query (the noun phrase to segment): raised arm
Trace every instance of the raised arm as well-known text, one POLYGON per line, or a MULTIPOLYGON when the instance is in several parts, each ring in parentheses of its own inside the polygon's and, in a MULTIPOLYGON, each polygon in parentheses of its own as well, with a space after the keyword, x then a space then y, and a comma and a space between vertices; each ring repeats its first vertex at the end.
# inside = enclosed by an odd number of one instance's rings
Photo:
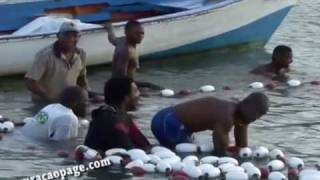
POLYGON ((247 147, 248 145, 248 125, 235 125, 234 130, 234 134, 236 145, 236 146, 241 148, 242 147, 247 147))
POLYGON ((108 34, 108 38, 109 42, 115 46, 117 45, 118 41, 118 39, 115 35, 111 22, 107 22, 105 25, 105 29, 107 30, 108 34))

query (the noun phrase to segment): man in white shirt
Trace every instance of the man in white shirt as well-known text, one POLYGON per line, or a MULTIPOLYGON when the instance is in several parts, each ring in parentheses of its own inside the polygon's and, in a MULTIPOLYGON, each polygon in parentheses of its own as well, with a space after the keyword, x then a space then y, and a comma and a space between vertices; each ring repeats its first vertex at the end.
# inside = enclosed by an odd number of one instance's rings
POLYGON ((77 137, 78 133, 78 120, 77 116, 85 117, 86 113, 86 107, 88 96, 86 92, 83 88, 76 86, 70 86, 65 89, 62 93, 60 97, 60 103, 52 104, 48 105, 42 109, 29 121, 25 125, 22 129, 23 134, 29 137, 38 139, 59 141, 66 140, 72 138, 77 137))

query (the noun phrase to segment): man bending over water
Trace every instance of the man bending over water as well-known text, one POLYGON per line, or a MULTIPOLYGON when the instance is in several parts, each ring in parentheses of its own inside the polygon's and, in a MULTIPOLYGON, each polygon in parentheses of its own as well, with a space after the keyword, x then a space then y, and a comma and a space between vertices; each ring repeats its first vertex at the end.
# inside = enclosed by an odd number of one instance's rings
POLYGON ((292 57, 292 50, 290 47, 283 45, 278 45, 273 51, 272 57, 272 61, 270 63, 263 65, 259 66, 253 70, 252 69, 251 73, 258 74, 265 76, 274 80, 285 80, 288 78, 286 74, 290 70, 289 67, 292 62, 293 62, 292 57))
POLYGON ((236 103, 211 97, 206 97, 189 101, 175 106, 166 108, 157 113, 154 117, 151 124, 151 130, 161 145, 168 147, 172 149, 177 144, 185 142, 190 142, 191 133, 208 130, 213 130, 212 137, 215 150, 214 154, 218 156, 222 156, 226 155, 226 152, 229 145, 229 133, 234 126, 234 134, 236 146, 239 148, 248 146, 248 125, 258 119, 268 111, 268 97, 262 93, 256 93, 251 94, 239 103, 236 103))

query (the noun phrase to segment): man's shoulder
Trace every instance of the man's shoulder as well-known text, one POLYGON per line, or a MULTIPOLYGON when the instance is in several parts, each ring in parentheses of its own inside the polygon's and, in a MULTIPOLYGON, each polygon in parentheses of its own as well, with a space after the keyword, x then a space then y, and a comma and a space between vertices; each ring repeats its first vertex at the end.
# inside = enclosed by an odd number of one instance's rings
POLYGON ((250 73, 257 74, 261 74, 266 73, 266 72, 268 68, 267 69, 268 64, 264 64, 257 66, 257 67, 250 71, 250 73))
POLYGON ((54 45, 52 44, 49 45, 43 48, 37 52, 36 56, 41 56, 42 57, 48 55, 54 54, 54 45))

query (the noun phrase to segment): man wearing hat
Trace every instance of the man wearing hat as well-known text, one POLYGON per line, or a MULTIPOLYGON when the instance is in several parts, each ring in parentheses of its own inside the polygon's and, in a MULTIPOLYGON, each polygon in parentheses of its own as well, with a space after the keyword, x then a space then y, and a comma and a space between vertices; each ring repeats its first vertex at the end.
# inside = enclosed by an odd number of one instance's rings
POLYGON ((58 101, 60 95, 65 87, 78 85, 88 91, 88 87, 86 71, 86 55, 83 49, 76 47, 80 36, 80 31, 74 23, 70 22, 64 22, 61 26, 59 31, 57 34, 57 41, 41 50, 36 54, 34 62, 30 70, 26 73, 25 78, 26 86, 32 93, 32 98, 33 102, 41 103, 45 104, 58 101))

